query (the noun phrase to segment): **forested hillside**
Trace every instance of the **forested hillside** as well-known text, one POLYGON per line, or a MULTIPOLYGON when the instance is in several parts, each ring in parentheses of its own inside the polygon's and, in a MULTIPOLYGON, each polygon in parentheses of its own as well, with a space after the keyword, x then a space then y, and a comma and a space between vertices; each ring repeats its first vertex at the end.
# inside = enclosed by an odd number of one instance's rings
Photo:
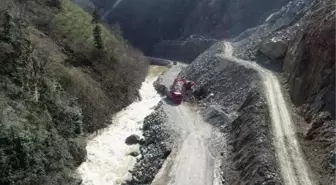
POLYGON ((120 110, 138 97, 138 90, 147 73, 147 63, 141 53, 127 44, 120 35, 119 30, 111 31, 102 24, 98 17, 94 18, 69 0, 32 0, 28 1, 14 0, 2 0, 0 10, 0 62, 1 66, 0 73, 0 130, 1 134, 0 139, 0 184, 79 184, 81 180, 74 175, 73 170, 85 159, 86 153, 84 136, 106 126, 110 121, 112 114, 120 110))

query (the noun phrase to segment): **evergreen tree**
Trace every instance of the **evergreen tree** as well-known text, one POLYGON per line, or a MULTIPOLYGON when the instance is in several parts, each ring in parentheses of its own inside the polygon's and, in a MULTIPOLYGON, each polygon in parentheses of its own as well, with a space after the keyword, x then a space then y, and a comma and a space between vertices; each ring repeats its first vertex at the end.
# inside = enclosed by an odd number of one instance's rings
POLYGON ((96 24, 93 31, 94 37, 95 45, 97 49, 102 50, 103 48, 102 34, 102 30, 99 24, 96 24))
POLYGON ((15 25, 13 16, 8 12, 10 11, 6 11, 4 15, 5 19, 3 25, 3 35, 6 40, 11 43, 12 41, 13 43, 14 37, 14 33, 15 25))
POLYGON ((99 25, 100 19, 99 13, 98 13, 97 9, 93 12, 93 16, 92 23, 94 24, 94 28, 93 33, 95 45, 97 49, 101 50, 103 49, 102 32, 101 26, 99 25))
POLYGON ((94 24, 98 24, 100 21, 100 17, 97 9, 95 9, 92 16, 93 17, 92 22, 94 24))

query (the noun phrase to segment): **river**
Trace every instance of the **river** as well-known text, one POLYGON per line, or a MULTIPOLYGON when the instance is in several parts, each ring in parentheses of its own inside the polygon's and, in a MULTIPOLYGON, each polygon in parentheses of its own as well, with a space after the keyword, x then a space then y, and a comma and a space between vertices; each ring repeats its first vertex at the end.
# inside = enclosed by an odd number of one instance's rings
POLYGON ((128 170, 131 170, 134 166, 136 162, 136 158, 128 155, 131 152, 139 150, 139 145, 133 145, 130 146, 125 144, 125 139, 132 134, 142 135, 141 129, 144 118, 153 112, 153 108, 158 104, 161 99, 161 97, 153 87, 153 83, 166 68, 167 67, 151 66, 147 77, 139 91, 142 100, 136 101, 115 115, 112 120, 112 124, 107 128, 100 131, 98 135, 89 137, 86 149, 87 149, 87 159, 77 170, 83 180, 83 185, 116 185, 121 183, 130 176, 128 170))

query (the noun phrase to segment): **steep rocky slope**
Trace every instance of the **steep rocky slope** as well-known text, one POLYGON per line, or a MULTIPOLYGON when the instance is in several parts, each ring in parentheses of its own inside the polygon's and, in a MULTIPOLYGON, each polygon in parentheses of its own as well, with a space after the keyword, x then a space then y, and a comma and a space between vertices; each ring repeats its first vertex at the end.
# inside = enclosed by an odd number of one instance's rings
POLYGON ((335 117, 335 36, 335 5, 330 1, 322 1, 315 4, 316 9, 307 15, 306 20, 300 28, 289 44, 284 61, 284 73, 288 81, 290 92, 293 102, 297 105, 302 105, 303 103, 314 104, 316 110, 309 109, 311 110, 304 116, 310 121, 318 111, 327 110, 335 117))
MULTIPOLYGON (((328 179, 328 176, 333 174, 333 170, 335 170, 335 166, 332 160, 335 160, 335 133, 335 41, 335 5, 333 1, 317 1, 312 12, 306 16, 301 28, 292 39, 288 47, 284 62, 284 73, 286 77, 291 98, 293 102, 296 106, 300 106, 300 113, 310 125, 304 140, 305 150, 308 156, 308 159, 319 176, 319 180, 328 179)), ((332 179, 330 179, 329 183, 332 183, 332 179)))
MULTIPOLYGON (((289 96, 293 103, 297 108, 297 113, 303 117, 305 124, 301 125, 303 128, 300 132, 301 144, 305 153, 307 154, 307 159, 318 178, 318 181, 323 184, 330 184, 333 180, 332 174, 335 167, 333 162, 335 158, 335 84, 335 6, 333 2, 329 0, 323 1, 317 0, 315 1, 294 1, 292 7, 299 7, 300 2, 304 2, 305 6, 301 6, 300 10, 293 16, 284 15, 282 10, 276 12, 263 24, 257 27, 250 29, 243 33, 238 37, 234 39, 237 50, 235 54, 242 58, 253 59, 262 64, 271 68, 276 67, 277 71, 283 72, 284 82, 288 90, 289 96), (267 50, 267 48, 280 48, 277 50, 267 50), (285 17, 287 21, 281 20, 285 17)), ((291 10, 287 4, 283 9, 291 10)))
MULTIPOLYGON (((248 29, 241 33, 236 37, 231 40, 236 43, 236 48, 235 55, 243 59, 250 59, 255 60, 259 52, 269 56, 270 58, 277 59, 283 59, 286 48, 291 37, 293 37, 301 25, 301 20, 305 13, 311 9, 312 3, 315 1, 309 0, 297 0, 289 3, 285 5, 271 14, 261 24, 255 27, 248 29), (282 47, 283 49, 279 51, 275 46, 279 47, 283 42, 286 47, 282 47)), ((270 63, 270 61, 263 61, 263 63, 270 63)), ((274 61, 273 63, 282 63, 274 61)))

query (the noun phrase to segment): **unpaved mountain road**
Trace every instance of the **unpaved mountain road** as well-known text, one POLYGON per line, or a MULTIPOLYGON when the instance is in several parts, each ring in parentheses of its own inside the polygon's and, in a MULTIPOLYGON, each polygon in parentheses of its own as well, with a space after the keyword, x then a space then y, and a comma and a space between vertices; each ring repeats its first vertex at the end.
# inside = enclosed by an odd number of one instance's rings
POLYGON ((260 66, 254 62, 242 60, 232 56, 233 50, 232 43, 226 42, 223 47, 225 52, 219 55, 225 59, 235 62, 248 68, 254 69, 259 73, 264 84, 264 88, 272 121, 272 125, 274 138, 274 143, 279 165, 285 185, 314 185, 311 173, 303 157, 299 143, 296 137, 296 129, 286 104, 279 81, 275 75, 270 71, 260 66))
POLYGON ((184 103, 178 106, 172 106, 168 104, 165 104, 165 110, 171 122, 170 124, 175 133, 176 131, 180 137, 178 139, 178 144, 170 157, 166 162, 153 182, 152 185, 205 185, 218 184, 217 181, 220 182, 220 180, 216 178, 216 162, 215 155, 210 152, 211 148, 210 144, 211 139, 214 139, 214 129, 208 123, 204 122, 197 109, 197 107, 184 103))
MULTIPOLYGON (((171 104, 168 99, 167 101, 163 101, 164 110, 168 116, 169 123, 167 124, 176 136, 176 146, 155 178, 152 185, 204 185, 219 184, 220 180, 216 177, 219 177, 216 172, 216 152, 212 152, 211 144, 212 144, 214 140, 218 138, 218 134, 212 126, 206 123, 200 115, 198 105, 192 105, 187 103, 183 103, 179 106, 171 104)), ((165 85, 167 88, 171 85, 178 74, 185 65, 179 65, 174 66, 163 75, 161 84, 165 85)))

